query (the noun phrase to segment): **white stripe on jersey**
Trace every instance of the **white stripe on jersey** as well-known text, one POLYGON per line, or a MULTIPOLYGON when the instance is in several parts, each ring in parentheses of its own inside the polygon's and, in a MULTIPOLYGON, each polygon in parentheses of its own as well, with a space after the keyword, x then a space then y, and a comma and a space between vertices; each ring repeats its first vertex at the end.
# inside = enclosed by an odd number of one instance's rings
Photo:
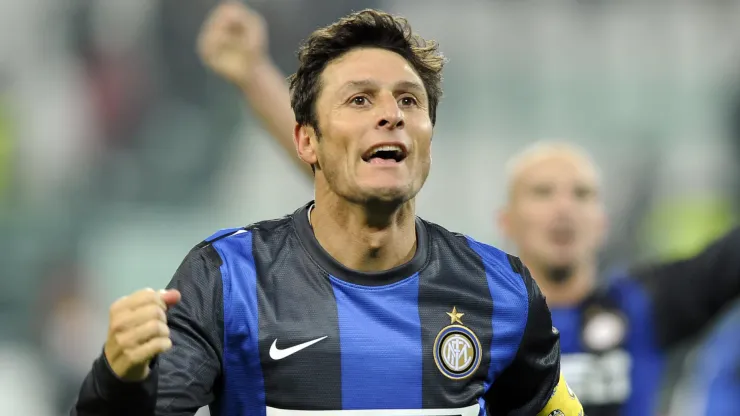
POLYGON ((475 404, 464 408, 448 409, 379 409, 375 410, 371 409, 367 410, 327 410, 315 411, 293 410, 286 410, 269 407, 267 408, 266 416, 478 416, 480 409, 479 405, 475 404))

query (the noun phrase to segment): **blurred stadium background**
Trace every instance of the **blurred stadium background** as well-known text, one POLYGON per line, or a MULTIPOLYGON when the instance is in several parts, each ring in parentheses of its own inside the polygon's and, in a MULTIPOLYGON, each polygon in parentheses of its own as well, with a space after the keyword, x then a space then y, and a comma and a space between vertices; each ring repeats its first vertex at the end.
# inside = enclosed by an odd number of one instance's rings
MULTIPOLYGON (((216 229, 287 214, 312 197, 311 185, 260 127, 235 89, 206 70, 194 52, 199 27, 216 0, 3 0, 0 11, 0 321, 0 415, 63 415, 73 402, 82 378, 103 346, 109 302, 137 288, 164 286, 189 248, 216 229)), ((495 245, 504 244, 494 225, 494 212, 504 199, 504 164, 507 158, 534 140, 553 138, 574 140, 592 152, 603 170, 612 230, 602 263, 605 269, 643 260, 676 258, 694 253, 730 227, 738 216, 740 180, 740 2, 727 0, 661 1, 582 1, 302 0, 250 1, 268 19, 271 53, 286 74, 294 69, 296 44, 313 29, 353 10, 372 6, 407 16, 418 31, 437 40, 450 60, 434 143, 434 169, 418 203, 421 216, 495 245)), ((673 383, 666 383, 665 414, 681 414, 671 397, 673 383)), ((675 359, 673 380, 685 380, 683 356, 675 359)))

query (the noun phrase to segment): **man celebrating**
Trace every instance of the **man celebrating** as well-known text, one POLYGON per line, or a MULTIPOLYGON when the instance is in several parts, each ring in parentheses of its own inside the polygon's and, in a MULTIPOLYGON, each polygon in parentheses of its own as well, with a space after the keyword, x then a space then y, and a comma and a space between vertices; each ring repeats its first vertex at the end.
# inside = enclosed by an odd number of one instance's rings
POLYGON ((103 352, 85 381, 73 415, 189 415, 208 404, 213 414, 315 415, 504 415, 581 416, 583 407, 560 375, 559 338, 540 290, 518 258, 415 217, 415 198, 429 174, 431 139, 441 92, 442 57, 434 44, 414 34, 404 19, 367 9, 314 32, 299 52, 299 69, 291 79, 290 96, 295 118, 293 137, 300 159, 315 170, 315 200, 283 218, 220 232, 206 239, 189 253, 164 292, 144 290, 117 301, 111 308, 109 335, 103 352))
MULTIPOLYGON (((596 167, 585 152, 570 144, 544 143, 526 150, 511 160, 508 199, 499 219, 499 226, 513 244, 542 289, 553 312, 554 326, 560 330, 563 356, 562 371, 578 393, 589 416, 648 416, 654 414, 659 391, 665 352, 672 346, 698 332, 728 303, 740 295, 740 230, 733 231, 697 257, 682 262, 656 265, 611 277, 605 281, 598 276, 597 258, 606 234, 607 224, 596 167)), ((216 72, 239 86, 274 138, 286 148, 292 137, 287 126, 295 123, 289 108, 289 94, 280 72, 265 54, 264 22, 245 6, 232 4, 219 7, 202 30, 199 48, 203 61, 216 72)))

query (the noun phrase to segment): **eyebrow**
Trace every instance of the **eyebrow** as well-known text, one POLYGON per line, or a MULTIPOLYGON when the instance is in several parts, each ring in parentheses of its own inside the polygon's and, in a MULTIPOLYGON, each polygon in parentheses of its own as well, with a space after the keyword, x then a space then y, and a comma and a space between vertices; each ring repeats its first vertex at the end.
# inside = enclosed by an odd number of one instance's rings
MULTIPOLYGON (((378 83, 370 79, 365 79, 363 80, 357 80, 349 81, 342 86, 339 90, 340 94, 348 90, 357 90, 378 89, 378 83)), ((405 80, 394 84, 393 91, 401 90, 426 94, 425 88, 420 84, 414 81, 405 80)))

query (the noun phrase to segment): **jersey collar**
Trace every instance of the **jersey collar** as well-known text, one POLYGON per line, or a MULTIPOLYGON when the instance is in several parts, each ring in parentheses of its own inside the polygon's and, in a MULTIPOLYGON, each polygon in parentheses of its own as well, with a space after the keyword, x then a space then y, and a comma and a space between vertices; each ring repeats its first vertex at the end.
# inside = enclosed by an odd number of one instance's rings
POLYGON ((292 216, 298 236, 307 252, 317 264, 335 278, 355 284, 369 286, 380 286, 395 283, 412 276, 421 270, 427 262, 429 251, 429 241, 427 228, 423 221, 417 217, 415 222, 416 226, 417 245, 415 254, 411 260, 392 269, 380 272, 363 272, 348 268, 343 265, 326 252, 316 239, 309 220, 310 212, 314 205, 313 200, 296 211, 292 216))

